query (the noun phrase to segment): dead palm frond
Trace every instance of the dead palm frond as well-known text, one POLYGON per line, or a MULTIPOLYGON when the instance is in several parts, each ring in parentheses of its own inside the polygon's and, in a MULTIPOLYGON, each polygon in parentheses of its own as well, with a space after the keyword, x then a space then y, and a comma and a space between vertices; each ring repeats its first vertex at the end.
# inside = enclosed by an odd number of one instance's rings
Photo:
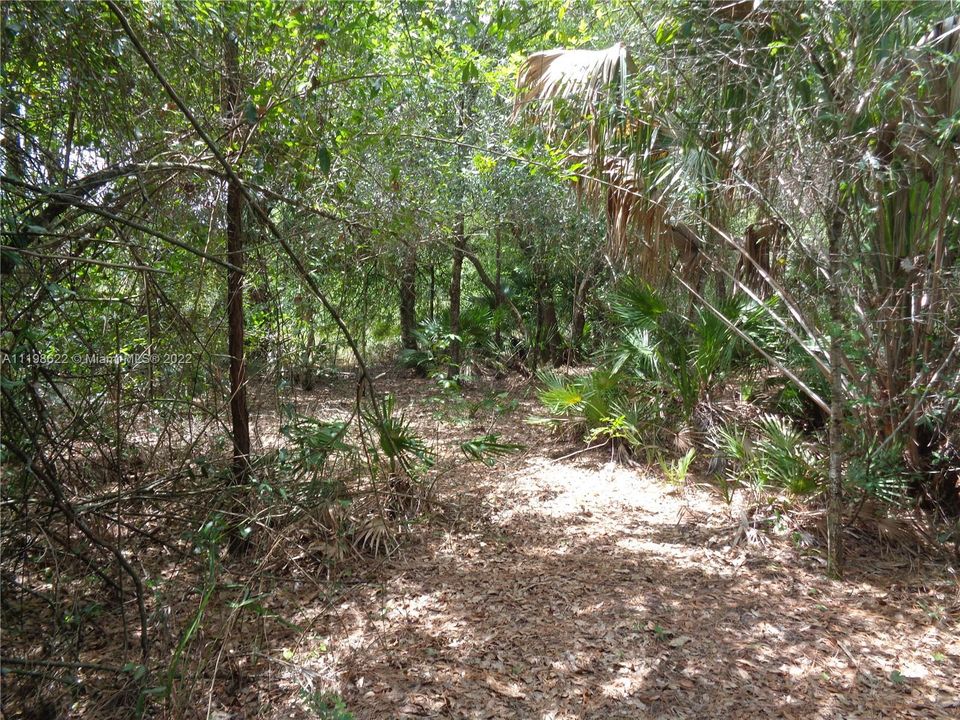
POLYGON ((383 517, 375 515, 363 520, 356 530, 353 539, 354 548, 359 551, 366 551, 377 557, 383 554, 389 554, 398 544, 395 532, 388 526, 387 522, 383 517))
POLYGON ((576 49, 572 50, 559 48, 538 52, 529 56, 520 68, 517 81, 518 93, 515 107, 517 111, 532 102, 544 104, 559 98, 576 100, 585 114, 599 101, 604 90, 617 89, 621 100, 624 96, 627 78, 632 71, 633 61, 624 43, 617 43, 608 48, 599 50, 576 49))
POLYGON ((667 133, 637 117, 631 117, 623 112, 627 81, 634 69, 633 57, 622 42, 602 50, 556 49, 535 53, 527 58, 519 72, 515 114, 526 108, 541 124, 548 137, 557 134, 561 116, 566 124, 562 133, 568 141, 586 136, 586 147, 568 154, 567 161, 581 170, 574 186, 580 197, 606 212, 609 254, 629 266, 653 284, 659 284, 669 272, 666 254, 672 246, 678 249, 685 268, 696 253, 696 240, 691 245, 689 235, 669 221, 656 174, 666 154, 667 133), (572 111, 564 116, 563 109, 572 111))

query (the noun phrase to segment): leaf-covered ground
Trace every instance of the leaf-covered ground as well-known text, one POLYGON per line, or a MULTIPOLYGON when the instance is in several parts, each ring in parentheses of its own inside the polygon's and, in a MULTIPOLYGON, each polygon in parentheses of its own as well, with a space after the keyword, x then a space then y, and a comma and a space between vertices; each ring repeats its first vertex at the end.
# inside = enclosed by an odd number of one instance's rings
POLYGON ((476 387, 459 410, 426 401, 429 382, 392 379, 387 384, 435 439, 447 443, 492 429, 528 448, 491 468, 456 463, 437 485, 452 518, 428 524, 363 582, 343 585, 323 603, 316 594, 288 598, 302 632, 268 651, 270 670, 223 709, 250 718, 272 706, 275 716, 339 717, 334 691, 356 718, 448 717, 453 718, 960 718, 960 646, 957 583, 948 563, 927 561, 893 548, 871 558, 853 553, 845 582, 826 580, 816 535, 749 526, 737 505, 729 506, 693 478, 683 489, 668 485, 654 474, 614 464, 604 450, 576 453, 577 446, 551 439, 521 422, 535 406, 526 400, 511 410, 510 395, 476 387))
MULTIPOLYGON (((658 472, 613 463, 608 449, 588 450, 523 422, 538 409, 530 387, 518 381, 474 382, 463 396, 441 393, 433 382, 392 371, 378 380, 379 390, 390 391, 422 437, 441 452, 437 466, 427 477, 437 491, 435 501, 386 556, 350 551, 333 564, 329 545, 304 522, 278 522, 250 553, 219 552, 213 578, 193 542, 198 524, 218 502, 192 479, 180 504, 153 510, 131 554, 154 589, 146 598, 153 646, 149 668, 137 668, 135 603, 118 604, 99 578, 72 565, 51 580, 34 557, 3 566, 20 573, 21 591, 4 593, 2 719, 129 717, 139 698, 147 697, 146 718, 228 720, 374 720, 400 718, 798 718, 960 718, 960 600, 953 562, 851 533, 846 581, 826 580, 814 515, 795 505, 757 510, 738 497, 730 506, 694 475, 682 488, 665 483, 658 472), (526 447, 491 467, 467 462, 458 446, 463 440, 491 433, 526 447), (172 682, 169 698, 140 694, 172 682), (58 589, 61 607, 43 599, 58 589)), ((322 419, 349 416, 355 386, 342 378, 295 397, 300 413, 322 419)), ((277 442, 277 413, 263 412, 256 424, 261 444, 277 442)), ((139 518, 136 507, 128 507, 124 517, 139 518)))

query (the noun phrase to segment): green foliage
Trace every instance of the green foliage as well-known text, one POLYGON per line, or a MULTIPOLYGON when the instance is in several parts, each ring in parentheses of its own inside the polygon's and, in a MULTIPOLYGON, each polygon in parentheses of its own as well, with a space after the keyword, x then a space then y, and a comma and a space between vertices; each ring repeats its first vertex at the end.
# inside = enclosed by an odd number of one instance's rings
POLYGON ((763 415, 756 421, 757 435, 755 446, 756 477, 760 485, 781 487, 795 494, 804 494, 813 492, 819 489, 823 481, 822 469, 819 460, 810 448, 810 442, 786 419, 772 415, 763 415))
POLYGON ((447 364, 449 357, 443 353, 453 338, 438 317, 423 322, 414 333, 418 346, 418 350, 406 349, 401 352, 400 359, 404 366, 421 370, 425 372, 434 370, 447 364))
POLYGON ((697 405, 728 380, 735 371, 749 368, 757 356, 732 328, 736 328, 757 343, 779 343, 781 339, 766 323, 765 308, 742 296, 720 302, 713 310, 697 306, 689 317, 671 309, 664 295, 643 282, 626 282, 611 296, 609 306, 615 319, 619 341, 613 348, 602 354, 600 367, 584 376, 565 378, 553 372, 541 373, 539 377, 544 386, 538 397, 558 424, 582 426, 590 440, 616 440, 634 451, 648 440, 655 442, 659 433, 688 421, 697 405))
POLYGON ((626 414, 616 414, 618 415, 600 417, 587 434, 587 440, 592 443, 598 441, 611 441, 632 451, 642 445, 642 436, 639 428, 626 414))
POLYGON ((553 415, 567 423, 582 424, 585 429, 593 429, 606 424, 611 418, 613 404, 618 390, 616 376, 606 370, 600 369, 576 378, 565 378, 554 371, 542 371, 537 375, 545 388, 539 392, 539 398, 553 415))
POLYGON ((549 371, 542 371, 538 374, 538 378, 544 386, 538 393, 539 399, 547 408, 551 414, 563 417, 569 417, 574 414, 582 412, 585 405, 584 393, 581 381, 567 379, 555 372, 549 371))
POLYGON ((306 704, 310 711, 314 713, 318 720, 353 720, 354 714, 348 711, 346 703, 338 693, 327 691, 317 691, 310 693, 304 691, 303 696, 306 704))
POLYGON ((847 482, 853 487, 876 499, 893 506, 905 506, 909 501, 909 486, 914 477, 904 465, 902 448, 894 442, 884 446, 868 448, 859 456, 851 459, 846 476, 847 482))
POLYGON ((648 384, 651 390, 680 400, 684 413, 689 414, 700 399, 714 387, 723 383, 734 369, 745 366, 755 357, 733 328, 737 329, 760 345, 771 344, 765 309, 742 295, 723 300, 711 309, 701 305, 696 306, 690 319, 669 309, 667 303, 647 284, 635 281, 623 284, 611 298, 611 307, 619 323, 623 338, 620 344, 610 355, 608 360, 614 372, 626 371, 634 380, 648 384))
MULTIPOLYGON (((324 421, 303 417, 295 417, 282 427, 282 432, 289 442, 287 446, 278 451, 277 460, 281 484, 279 490, 283 496, 289 497, 292 490, 293 497, 306 504, 327 503, 344 497, 345 491, 341 483, 328 473, 332 457, 339 455, 353 457, 358 449, 344 440, 349 428, 348 423, 341 421, 324 421)), ((261 483, 260 492, 274 490, 269 484, 261 483)))
MULTIPOLYGON (((111 516, 141 517, 163 543, 163 517, 179 521, 193 548, 195 606, 149 660, 123 668, 139 694, 137 713, 160 696, 196 705, 183 678, 200 677, 196 647, 208 635, 227 540, 273 531, 282 518, 317 519, 321 534, 379 550, 392 543, 396 514, 371 519, 356 509, 354 486, 370 479, 393 498, 407 496, 437 458, 392 399, 364 396, 349 418, 283 417, 281 448, 254 458, 245 484, 224 460, 232 449, 225 274, 229 181, 215 157, 224 156, 250 195, 239 212, 244 249, 243 311, 249 412, 261 421, 276 395, 282 407, 359 355, 376 365, 397 347, 397 289, 412 301, 418 347, 399 359, 442 386, 443 419, 470 426, 481 411, 508 414, 518 403, 508 396, 469 401, 457 392, 468 373, 556 362, 559 349, 593 350, 589 368, 540 373, 546 423, 632 453, 646 448, 653 457, 686 430, 698 449, 661 466, 669 480, 680 483, 706 449, 726 498, 741 488, 809 494, 823 485, 822 411, 801 384, 829 403, 828 348, 839 339, 844 415, 849 419, 848 488, 899 508, 933 488, 951 440, 904 460, 930 417, 950 436, 960 399, 955 355, 960 289, 957 252, 958 38, 942 2, 768 3, 737 20, 750 3, 450 2, 196 2, 117 3, 164 79, 157 78, 109 6, 98 2, 3 4, 3 216, 0 351, 0 455, 5 558, 44 546, 43 577, 21 581, 59 608, 75 589, 71 524, 85 518, 96 532, 109 495, 111 516), (541 81, 520 114, 542 118, 540 127, 510 121, 519 67, 528 53, 557 46, 580 49, 526 65, 541 81), (451 333, 452 249, 465 241, 458 333, 451 333), (786 229, 762 248, 750 231, 771 221, 786 229), (462 376, 450 377, 452 343, 463 348, 462 376), (168 87, 194 115, 186 119, 168 87), (697 241, 683 248, 681 228, 697 241)), ((518 448, 492 432, 463 442, 464 456, 487 464, 518 448)), ((60 617, 69 629, 112 606, 82 601, 60 617)), ((349 717, 338 695, 313 695, 318 716, 349 717)), ((133 557, 141 534, 108 532, 119 557, 133 557)), ((264 618, 262 606, 246 593, 232 608, 264 618)), ((31 647, 67 648, 70 643, 38 633, 31 647)), ((162 577, 149 552, 141 558, 146 578, 162 577)), ((23 562, 3 577, 32 572, 23 562)), ((131 641, 129 616, 116 621, 131 641)))
POLYGON ((490 466, 495 465, 495 458, 505 456, 522 449, 522 445, 513 443, 501 442, 499 434, 486 434, 463 442, 460 446, 461 450, 467 458, 478 461, 490 466))
POLYGON ((451 379, 447 377, 451 361, 450 344, 456 341, 460 343, 463 355, 477 363, 494 362, 501 351, 493 341, 493 328, 504 325, 505 309, 494 309, 487 298, 474 298, 461 310, 459 335, 449 332, 449 319, 446 315, 422 322, 414 333, 417 344, 417 349, 406 348, 400 351, 398 361, 402 366, 416 370, 422 375, 432 378, 442 387, 453 390, 459 389, 457 378, 451 379))
POLYGON ((716 426, 710 432, 707 441, 714 454, 714 464, 724 470, 716 476, 725 498, 729 501, 735 488, 745 487, 757 492, 766 489, 782 489, 792 494, 801 495, 818 491, 824 482, 823 461, 814 451, 812 443, 784 417, 763 414, 748 427, 716 426))
POLYGON ((690 448, 682 457, 673 461, 667 462, 661 459, 659 463, 664 476, 669 483, 676 485, 683 485, 686 480, 690 468, 696 456, 696 448, 690 448))
POLYGON ((415 475, 418 468, 428 468, 435 463, 435 453, 428 448, 423 440, 411 428, 411 423, 402 412, 396 410, 394 396, 387 394, 379 402, 378 412, 364 410, 363 419, 376 433, 378 444, 367 449, 375 456, 385 460, 390 472, 395 473, 402 469, 409 475, 415 475))

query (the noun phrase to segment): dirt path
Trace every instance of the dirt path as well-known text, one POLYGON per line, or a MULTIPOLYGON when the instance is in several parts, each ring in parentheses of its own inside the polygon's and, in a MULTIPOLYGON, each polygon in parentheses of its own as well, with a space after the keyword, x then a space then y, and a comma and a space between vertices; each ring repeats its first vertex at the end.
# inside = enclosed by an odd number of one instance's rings
MULTIPOLYGON (((738 542, 736 515, 704 489, 671 487, 638 471, 609 463, 601 452, 554 460, 572 447, 553 444, 519 426, 513 429, 534 449, 477 475, 466 469, 444 481, 449 497, 471 497, 464 507, 486 507, 486 522, 451 532, 435 530, 385 563, 376 584, 359 584, 321 614, 306 610, 298 622, 312 628, 285 652, 281 684, 291 689, 289 699, 302 707, 305 689, 336 688, 357 719, 420 717, 573 719, 578 718, 960 718, 960 645, 956 585, 945 570, 910 564, 909 558, 890 555, 884 562, 850 559, 851 575, 843 584, 826 580, 817 548, 803 549, 796 535, 768 533, 738 542)), ((315 711, 305 717, 343 717, 315 711)))

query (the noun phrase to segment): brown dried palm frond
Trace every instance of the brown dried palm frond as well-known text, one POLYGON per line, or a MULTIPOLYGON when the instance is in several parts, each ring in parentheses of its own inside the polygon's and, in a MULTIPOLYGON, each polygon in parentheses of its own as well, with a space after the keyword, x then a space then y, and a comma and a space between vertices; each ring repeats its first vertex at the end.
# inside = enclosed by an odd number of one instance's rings
MULTIPOLYGON (((667 255, 672 247, 678 249, 685 267, 691 256, 686 234, 669 222, 664 204, 656 189, 647 187, 632 157, 609 156, 596 163, 601 166, 577 178, 575 188, 580 198, 605 211, 609 254, 652 284, 657 285, 667 276, 669 264, 667 255)), ((570 155, 573 162, 590 162, 590 154, 587 150, 570 155)))
POLYGON ((751 224, 747 229, 744 239, 742 253, 738 259, 734 278, 763 298, 769 297, 772 289, 766 278, 781 279, 783 269, 782 252, 788 229, 784 223, 773 220, 765 222, 751 224))
POLYGON ((532 116, 541 121, 548 136, 556 132, 560 107, 572 108, 575 118, 567 118, 572 129, 586 136, 586 147, 567 156, 569 163, 581 169, 575 183, 577 195, 606 212, 609 254, 654 285, 660 284, 670 272, 670 248, 677 248, 685 273, 698 265, 699 247, 691 232, 671 223, 667 216, 662 189, 655 188, 647 178, 650 168, 665 155, 666 133, 638 117, 628 117, 617 111, 605 113, 602 106, 620 106, 626 94, 626 82, 633 69, 633 58, 623 42, 601 50, 571 50, 557 49, 535 53, 526 59, 518 75, 515 114, 529 106, 532 116))
POLYGON ((587 108, 598 99, 602 91, 611 87, 616 83, 622 86, 632 69, 633 61, 625 45, 619 42, 608 48, 596 50, 556 48, 531 54, 520 68, 517 81, 518 93, 516 104, 518 108, 532 101, 547 101, 562 97, 579 99, 582 107, 587 108))
POLYGON ((712 0, 709 4, 710 12, 717 18, 729 21, 742 21, 755 14, 761 7, 761 0, 712 0))
MULTIPOLYGON (((595 110, 603 99, 623 102, 627 79, 633 71, 633 61, 629 51, 623 43, 617 43, 608 48, 599 50, 575 49, 571 50, 559 48, 538 52, 529 56, 519 70, 514 116, 527 107, 535 116, 546 121, 545 129, 549 136, 556 130, 556 101, 562 99, 569 101, 581 118, 597 117, 595 110)), ((598 141, 595 120, 588 124, 587 130, 592 137, 591 144, 598 141)))
POLYGON ((396 531, 390 527, 383 517, 374 515, 363 520, 354 533, 353 540, 354 548, 359 551, 366 551, 376 556, 383 554, 389 554, 398 544, 396 531))

